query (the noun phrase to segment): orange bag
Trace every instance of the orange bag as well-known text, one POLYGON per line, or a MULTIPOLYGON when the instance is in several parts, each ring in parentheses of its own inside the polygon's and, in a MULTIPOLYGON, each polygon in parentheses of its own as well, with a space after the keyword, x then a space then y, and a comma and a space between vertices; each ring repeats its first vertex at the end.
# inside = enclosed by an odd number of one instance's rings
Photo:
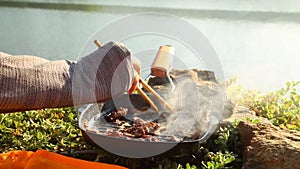
POLYGON ((8 153, 2 154, 0 154, 0 169, 42 169, 40 168, 47 169, 125 169, 125 167, 123 167, 115 165, 96 162, 92 162, 73 158, 64 156, 56 153, 45 151, 47 150, 39 150, 34 153, 35 152, 25 151, 12 151, 8 153))
POLYGON ((0 154, 0 169, 24 169, 27 163, 34 153, 35 152, 25 151, 12 151, 4 154, 0 154))

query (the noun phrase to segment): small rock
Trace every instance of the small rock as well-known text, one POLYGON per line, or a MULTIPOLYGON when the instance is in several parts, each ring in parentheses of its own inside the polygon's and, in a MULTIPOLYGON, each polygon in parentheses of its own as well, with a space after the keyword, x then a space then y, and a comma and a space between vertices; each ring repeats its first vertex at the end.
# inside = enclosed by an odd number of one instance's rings
POLYGON ((241 141, 243 145, 243 155, 244 163, 242 169, 300 169, 300 132, 295 131, 291 131, 287 129, 283 129, 273 125, 270 121, 264 118, 253 115, 248 115, 249 119, 253 118, 258 119, 258 123, 253 123, 248 120, 242 119, 239 124, 238 127, 240 133, 241 141))

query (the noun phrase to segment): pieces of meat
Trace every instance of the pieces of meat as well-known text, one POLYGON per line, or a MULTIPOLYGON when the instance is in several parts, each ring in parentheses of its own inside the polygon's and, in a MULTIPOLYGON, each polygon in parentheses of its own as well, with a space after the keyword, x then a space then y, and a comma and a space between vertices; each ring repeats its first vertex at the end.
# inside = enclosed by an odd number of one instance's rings
POLYGON ((103 115, 105 120, 109 122, 115 122, 117 120, 124 120, 124 115, 125 117, 128 111, 128 109, 123 107, 118 108, 120 109, 115 110, 104 115, 103 115))
POLYGON ((133 123, 132 126, 121 131, 132 134, 135 138, 140 138, 144 136, 145 135, 158 135, 157 130, 158 130, 160 126, 159 123, 151 122, 146 122, 143 120, 139 118, 135 118, 133 123))
POLYGON ((113 131, 107 130, 104 135, 111 136, 121 136, 139 138, 144 138, 150 141, 156 141, 159 139, 154 139, 153 136, 158 135, 158 130, 160 126, 160 124, 155 122, 147 122, 140 118, 136 117, 133 120, 130 125, 131 126, 121 126, 128 120, 123 117, 127 114, 128 110, 127 108, 120 107, 119 109, 115 110, 104 115, 104 119, 108 122, 115 124, 113 125, 119 126, 119 130, 117 131, 113 131), (147 137, 149 136, 147 135, 152 136, 152 137, 147 137))

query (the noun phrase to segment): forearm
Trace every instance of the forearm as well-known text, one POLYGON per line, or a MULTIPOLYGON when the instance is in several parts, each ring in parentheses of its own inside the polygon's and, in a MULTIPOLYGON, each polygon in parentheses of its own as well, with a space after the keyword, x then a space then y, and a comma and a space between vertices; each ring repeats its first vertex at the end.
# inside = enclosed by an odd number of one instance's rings
POLYGON ((72 104, 72 94, 70 69, 74 63, 72 63, 65 61, 53 61, 51 62, 41 58, 29 56, 11 56, 9 57, 0 57, 0 84, 1 88, 0 95, 0 112, 11 112, 35 109, 71 106, 72 104))
POLYGON ((131 86, 133 79, 133 71, 130 54, 129 50, 121 44, 113 42, 109 42, 101 48, 82 58, 77 63, 62 60, 60 61, 49 61, 38 57, 30 56, 13 56, 6 54, 0 53, 0 84, 1 88, 0 95, 0 113, 46 108, 63 107, 104 101, 116 95, 126 92, 131 86))

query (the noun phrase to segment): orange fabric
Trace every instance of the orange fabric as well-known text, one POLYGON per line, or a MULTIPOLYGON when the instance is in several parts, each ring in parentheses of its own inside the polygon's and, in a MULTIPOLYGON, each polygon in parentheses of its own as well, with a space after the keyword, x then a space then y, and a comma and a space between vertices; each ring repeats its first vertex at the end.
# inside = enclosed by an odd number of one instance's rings
POLYGON ((49 152, 45 150, 37 150, 39 151, 35 152, 31 159, 29 161, 25 168, 26 169, 77 169, 125 169, 125 167, 117 166, 118 165, 107 164, 96 162, 85 161, 83 160, 72 158, 57 154, 58 153, 49 152))
POLYGON ((45 151, 47 150, 39 150, 34 153, 35 152, 25 151, 12 151, 7 153, 1 154, 0 155, 0 169, 126 169, 125 167, 97 162, 92 162, 73 158, 64 156, 56 153, 45 151))
POLYGON ((0 169, 24 169, 27 163, 33 154, 33 152, 27 151, 13 151, 3 154, 0 155, 0 169))

